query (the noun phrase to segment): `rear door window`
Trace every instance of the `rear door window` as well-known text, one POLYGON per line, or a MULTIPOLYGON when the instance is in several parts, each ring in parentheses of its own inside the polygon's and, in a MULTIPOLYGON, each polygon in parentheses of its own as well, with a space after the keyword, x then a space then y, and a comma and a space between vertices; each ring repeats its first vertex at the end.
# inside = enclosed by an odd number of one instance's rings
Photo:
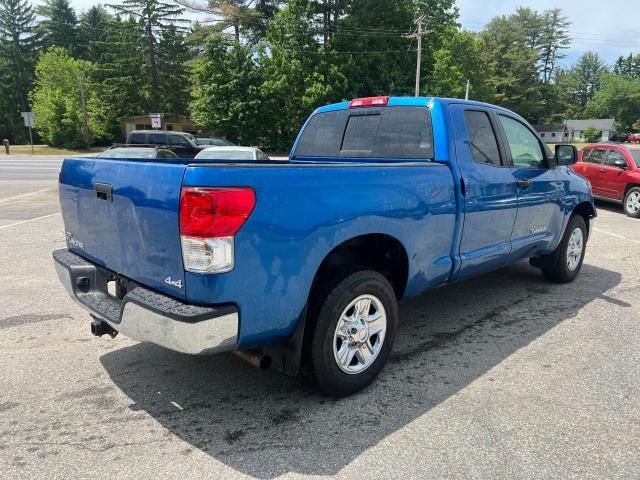
POLYGON ((420 159, 430 159, 434 156, 432 127, 429 109, 422 107, 390 107, 382 108, 337 111, 316 114, 309 122, 302 134, 295 153, 296 156, 324 157, 348 157, 420 159))
POLYGON ((474 162, 482 164, 487 164, 495 166, 501 166, 501 158, 495 134, 487 112, 481 111, 465 111, 465 120, 467 127, 469 138, 469 143, 474 162))
POLYGON ((592 152, 586 157, 584 161, 589 162, 587 163, 602 164, 603 163, 606 155, 607 150, 605 149, 600 148, 596 148, 590 151, 592 152))

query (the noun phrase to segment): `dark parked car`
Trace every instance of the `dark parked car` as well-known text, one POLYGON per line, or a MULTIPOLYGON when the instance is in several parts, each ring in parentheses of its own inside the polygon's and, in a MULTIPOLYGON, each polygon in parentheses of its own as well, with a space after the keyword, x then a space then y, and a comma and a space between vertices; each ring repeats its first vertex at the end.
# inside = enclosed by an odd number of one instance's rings
POLYGON ((125 159, 175 159, 178 157, 171 150, 160 148, 153 146, 137 146, 116 145, 101 153, 96 157, 101 158, 109 158, 114 159, 118 158, 125 159))
POLYGON ((162 130, 137 130, 129 133, 127 137, 126 143, 130 145, 150 145, 163 147, 172 151, 180 158, 193 158, 205 147, 199 144, 196 138, 191 134, 183 132, 178 132, 162 130))
POLYGON ((200 145, 207 146, 234 146, 236 145, 232 143, 227 140, 222 138, 206 138, 198 137, 197 140, 200 145))

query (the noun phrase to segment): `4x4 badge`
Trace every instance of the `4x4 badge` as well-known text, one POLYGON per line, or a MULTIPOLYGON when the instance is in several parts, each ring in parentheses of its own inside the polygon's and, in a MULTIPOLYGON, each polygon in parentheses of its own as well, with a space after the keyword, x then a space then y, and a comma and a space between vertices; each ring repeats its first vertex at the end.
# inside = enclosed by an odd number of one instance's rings
POLYGON ((164 281, 167 284, 178 288, 181 289, 183 288, 183 283, 181 279, 179 280, 173 280, 171 276, 168 277, 164 279, 164 281))

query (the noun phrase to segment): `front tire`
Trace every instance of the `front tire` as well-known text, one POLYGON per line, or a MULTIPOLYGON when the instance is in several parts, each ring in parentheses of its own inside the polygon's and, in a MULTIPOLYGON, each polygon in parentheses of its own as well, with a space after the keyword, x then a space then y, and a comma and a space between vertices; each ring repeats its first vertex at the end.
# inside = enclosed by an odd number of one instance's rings
POLYGON ((640 187, 633 187, 628 190, 625 196, 623 204, 626 215, 632 218, 640 218, 640 187))
POLYGON ((585 221, 583 217, 579 215, 575 215, 570 218, 564 235, 559 245, 553 253, 539 258, 536 263, 541 267, 544 277, 548 280, 555 283, 568 283, 573 281, 578 275, 582 267, 584 259, 587 241, 587 230, 585 221))
POLYGON ((322 390, 332 396, 341 397, 353 394, 363 389, 373 382, 384 366, 390 354, 396 335, 398 320, 398 311, 397 302, 393 288, 385 277, 375 271, 363 270, 343 276, 336 276, 327 279, 329 292, 320 303, 312 341, 312 363, 316 378, 322 390))

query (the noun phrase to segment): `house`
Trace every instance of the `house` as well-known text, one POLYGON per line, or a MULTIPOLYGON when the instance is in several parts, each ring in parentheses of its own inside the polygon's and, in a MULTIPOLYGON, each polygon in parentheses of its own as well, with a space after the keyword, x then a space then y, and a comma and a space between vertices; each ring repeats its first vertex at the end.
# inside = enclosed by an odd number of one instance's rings
POLYGON ((534 127, 544 142, 548 144, 552 144, 565 143, 570 141, 570 135, 565 125, 563 124, 550 124, 548 125, 535 125, 534 127))
MULTIPOLYGON (((161 122, 163 128, 160 129, 181 132, 196 133, 197 129, 188 117, 179 115, 167 115, 162 117, 161 122)), ((125 118, 122 120, 125 137, 129 134, 128 133, 134 130, 152 130, 151 119, 149 115, 139 115, 125 118)))
POLYGON ((569 135, 568 141, 584 142, 583 131, 589 128, 593 128, 601 133, 601 137, 597 141, 603 142, 607 142, 611 140, 615 132, 616 128, 615 119, 586 119, 582 120, 568 120, 564 123, 569 135))

